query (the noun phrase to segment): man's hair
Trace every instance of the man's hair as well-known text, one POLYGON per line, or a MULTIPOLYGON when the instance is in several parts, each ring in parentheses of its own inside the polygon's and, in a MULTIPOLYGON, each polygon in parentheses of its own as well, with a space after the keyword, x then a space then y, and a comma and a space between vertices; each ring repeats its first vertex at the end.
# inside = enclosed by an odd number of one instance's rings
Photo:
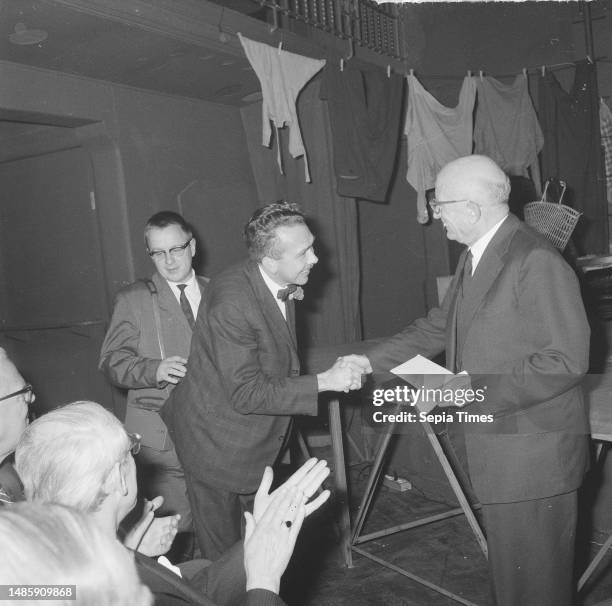
POLYGON ((480 184, 481 187, 486 200, 490 204, 502 204, 507 205, 509 200, 511 187, 510 180, 506 174, 504 174, 502 179, 501 174, 499 181, 482 180, 480 184))
POLYGON ((193 228, 181 215, 173 211, 168 211, 166 210, 153 214, 146 223, 144 233, 145 243, 148 247, 147 236, 149 231, 155 228, 162 229, 172 225, 175 225, 182 229, 190 238, 193 236, 193 228))
POLYGON ((104 483, 114 464, 124 460, 129 451, 129 437, 118 419, 100 405, 93 402, 79 401, 64 406, 46 413, 28 426, 17 446, 15 457, 15 468, 23 483, 27 500, 61 503, 85 512, 95 512, 108 495, 103 491, 104 483))
MULTIPOLYGON (((53 604, 68 606, 78 603, 90 606, 150 606, 153 600, 150 591, 140 582, 132 555, 113 536, 108 536, 90 516, 58 504, 20 503, 0 509, 0 535, 2 539, 2 548, 0 552, 0 584, 23 585, 43 585, 53 592, 60 585, 76 585, 77 602, 75 596, 59 595, 53 600, 53 604)), ((35 599, 23 603, 34 604, 35 599)))
POLYGON ((260 208, 254 213, 245 226, 243 234, 250 258, 259 262, 266 256, 275 259, 280 258, 282 252, 279 248, 279 239, 275 229, 280 227, 301 224, 305 225, 304 214, 297 204, 284 202, 275 202, 260 208))

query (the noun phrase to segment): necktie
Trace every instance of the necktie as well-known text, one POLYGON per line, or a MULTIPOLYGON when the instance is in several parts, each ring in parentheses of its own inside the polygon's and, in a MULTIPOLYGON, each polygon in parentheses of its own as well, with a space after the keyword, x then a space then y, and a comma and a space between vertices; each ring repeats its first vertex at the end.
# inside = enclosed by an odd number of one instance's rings
POLYGON ((469 289, 470 284, 472 279, 472 262, 473 258, 472 254, 470 250, 468 250, 464 266, 462 280, 462 295, 465 290, 469 289))
POLYGON ((192 330, 194 329, 195 322, 192 310, 189 302, 186 296, 185 291, 187 284, 180 284, 177 286, 180 291, 180 296, 179 301, 183 312, 192 330))
POLYGON ((298 288, 298 285, 294 284, 290 284, 285 288, 279 289, 277 293, 277 298, 281 300, 282 302, 286 302, 289 296, 295 292, 298 288))
POLYGON ((466 321, 466 309, 467 305, 464 300, 467 296, 471 287, 472 277, 472 262, 473 258, 470 250, 468 249, 461 278, 461 283, 459 295, 457 298, 456 318, 455 353, 454 368, 455 372, 459 371, 462 367, 461 354, 460 354, 466 329, 465 323, 466 321))

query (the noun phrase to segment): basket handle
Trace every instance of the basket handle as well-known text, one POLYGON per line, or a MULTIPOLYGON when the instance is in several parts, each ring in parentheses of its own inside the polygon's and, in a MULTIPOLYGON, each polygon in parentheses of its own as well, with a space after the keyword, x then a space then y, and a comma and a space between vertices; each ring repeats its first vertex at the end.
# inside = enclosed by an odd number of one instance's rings
MULTIPOLYGON (((562 204, 563 199, 567 188, 567 183, 562 180, 558 180, 560 186, 561 184, 562 190, 560 196, 557 202, 558 204, 562 204)), ((546 202, 548 201, 546 197, 547 191, 550 184, 553 179, 549 178, 546 182, 545 185, 541 200, 541 202, 546 202)))
POLYGON ((549 186, 550 182, 550 179, 548 179, 545 183, 545 184, 541 200, 539 201, 544 202, 548 201, 546 199, 547 190, 549 186))

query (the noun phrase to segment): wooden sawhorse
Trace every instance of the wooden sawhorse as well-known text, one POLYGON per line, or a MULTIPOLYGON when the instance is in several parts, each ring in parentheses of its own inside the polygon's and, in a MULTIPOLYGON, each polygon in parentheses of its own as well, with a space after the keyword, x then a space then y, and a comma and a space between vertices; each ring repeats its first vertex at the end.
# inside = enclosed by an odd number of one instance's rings
MULTIPOLYGON (((330 403, 330 426, 334 460, 335 480, 341 506, 341 518, 340 523, 342 547, 345 564, 351 568, 353 551, 411 579, 466 606, 475 606, 475 604, 453 593, 448 590, 368 552, 357 546, 361 544, 388 535, 418 527, 458 515, 464 514, 485 557, 487 557, 487 547, 486 540, 471 507, 435 433, 429 422, 420 422, 431 446, 461 506, 441 513, 365 535, 361 534, 376 488, 381 477, 386 453, 397 423, 389 423, 380 441, 373 465, 354 525, 351 526, 343 446, 343 436, 338 399, 333 399, 330 403)), ((399 412, 401 405, 397 405, 395 412, 399 412)))

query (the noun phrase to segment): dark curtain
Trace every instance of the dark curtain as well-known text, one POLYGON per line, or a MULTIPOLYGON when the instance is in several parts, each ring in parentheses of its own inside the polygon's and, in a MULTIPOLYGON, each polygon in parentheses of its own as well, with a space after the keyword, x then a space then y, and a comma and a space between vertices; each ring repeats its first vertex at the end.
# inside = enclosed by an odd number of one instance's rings
POLYGON ((603 182, 598 178, 601 174, 601 158, 596 66, 586 61, 576 63, 575 79, 570 94, 565 91, 551 72, 539 77, 539 117, 545 141, 541 156, 542 162, 542 176, 544 180, 553 177, 566 181, 568 189, 563 202, 584 213, 573 235, 574 242, 582 254, 608 254, 607 207, 603 182))
POLYGON ((327 106, 319 97, 320 80, 316 78, 304 88, 298 99, 298 113, 302 135, 307 153, 312 182, 306 184, 303 159, 292 159, 287 150, 288 136, 287 128, 278 130, 281 146, 284 175, 280 173, 277 161, 277 141, 273 141, 272 149, 262 146, 261 102, 242 108, 242 118, 260 205, 283 199, 300 204, 307 216, 308 223, 316 239, 315 249, 320 261, 311 273, 304 300, 297 304, 298 339, 301 347, 338 344, 359 340, 361 336, 359 297, 359 256, 356 201, 352 199, 337 196, 332 165, 332 144, 327 106))

